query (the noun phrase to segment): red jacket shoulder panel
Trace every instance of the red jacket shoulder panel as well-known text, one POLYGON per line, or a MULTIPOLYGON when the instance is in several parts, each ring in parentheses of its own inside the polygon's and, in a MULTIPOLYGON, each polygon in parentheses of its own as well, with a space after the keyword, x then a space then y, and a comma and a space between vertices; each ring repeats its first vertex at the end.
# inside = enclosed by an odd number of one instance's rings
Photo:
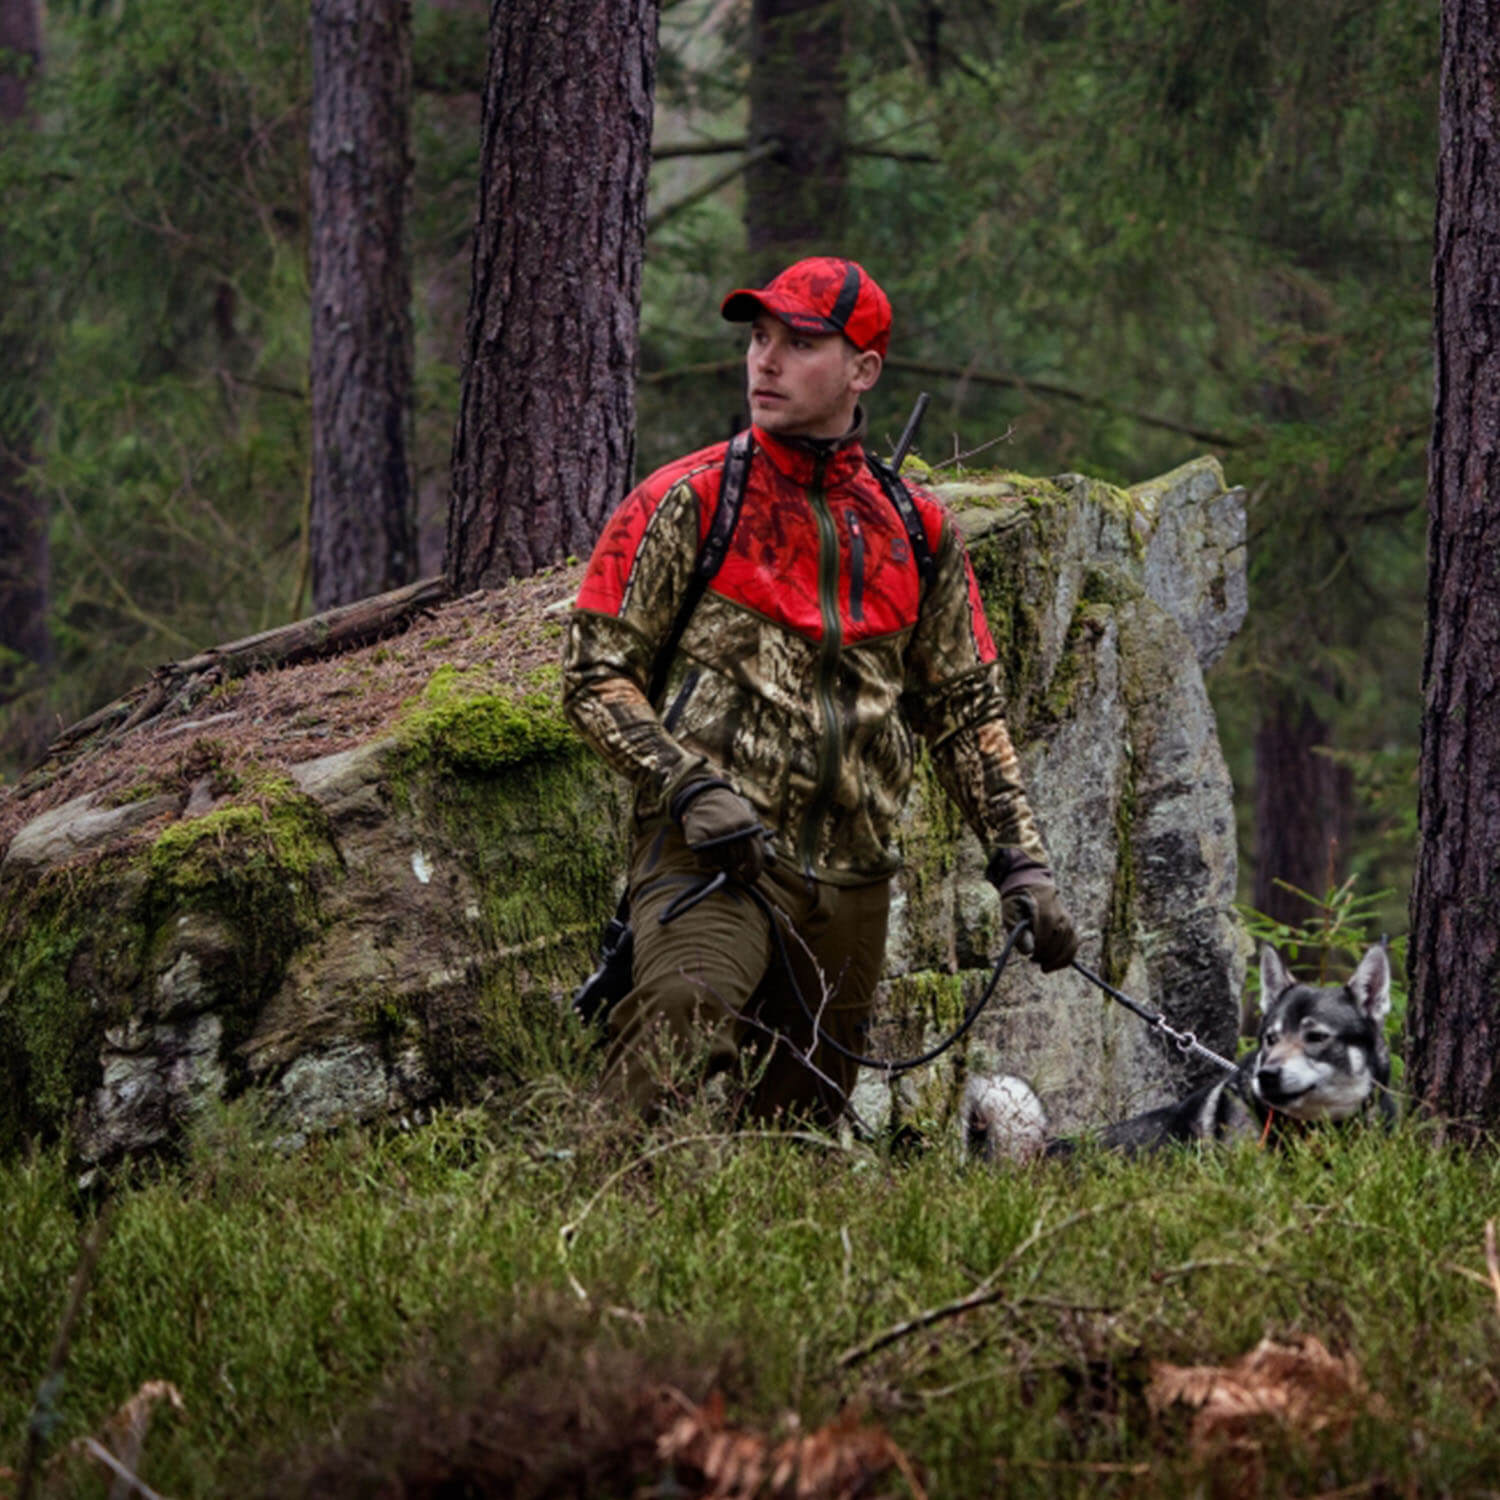
POLYGON ((627 595, 630 576, 649 525, 664 497, 683 480, 691 483, 699 501, 699 543, 706 535, 717 501, 719 480, 727 444, 721 443, 694 452, 656 470, 629 493, 610 516, 593 551, 575 606, 600 613, 618 615, 627 595))

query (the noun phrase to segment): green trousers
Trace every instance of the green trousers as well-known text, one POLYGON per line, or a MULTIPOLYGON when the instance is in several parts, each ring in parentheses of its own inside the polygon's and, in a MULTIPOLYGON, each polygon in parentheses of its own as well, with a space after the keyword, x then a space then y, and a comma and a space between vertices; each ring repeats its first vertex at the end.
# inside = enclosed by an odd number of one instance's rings
POLYGON ((663 925, 660 918, 670 905, 711 873, 685 845, 675 824, 648 827, 635 841, 629 880, 634 949, 633 988, 611 1013, 603 1089, 650 1119, 668 1099, 717 1072, 734 1071, 746 1082, 741 1114, 752 1120, 797 1119, 828 1126, 840 1116, 859 1067, 820 1039, 791 990, 792 977, 826 1034, 854 1052, 861 1051, 883 964, 890 896, 890 881, 851 887, 828 885, 776 864, 765 870, 756 887, 777 915, 791 977, 765 912, 742 887, 726 886, 663 925))

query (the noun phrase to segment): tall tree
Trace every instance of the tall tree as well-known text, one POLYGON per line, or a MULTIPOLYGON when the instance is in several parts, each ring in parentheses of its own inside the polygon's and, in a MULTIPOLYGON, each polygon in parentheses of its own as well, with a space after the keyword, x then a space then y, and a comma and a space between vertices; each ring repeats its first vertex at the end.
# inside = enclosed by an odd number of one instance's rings
POLYGON ((848 107, 846 65, 848 22, 845 0, 753 0, 749 88, 749 162, 746 174, 745 222, 748 247, 755 271, 766 276, 803 254, 838 250, 847 221, 848 107))
POLYGON ((634 389, 658 25, 657 0, 494 0, 481 136, 481 175, 459 415, 454 440, 445 570, 456 588, 466 590, 522 576, 590 547, 607 512, 629 485, 634 455, 634 389))
POLYGON ((1340 882, 1349 851, 1353 798, 1351 770, 1325 753, 1331 739, 1330 727, 1301 690, 1271 692, 1255 731, 1255 878, 1251 904, 1272 919, 1298 927, 1310 919, 1307 901, 1298 892, 1320 897, 1340 882))
MULTIPOLYGON (((36 424, 34 387, 35 333, 23 315, 0 319, 6 350, 7 377, 0 380, 0 704, 9 701, 35 680, 36 670, 48 668, 54 654, 48 623, 50 568, 47 506, 28 476, 36 424)), ((31 86, 42 61, 42 35, 36 0, 0 0, 0 150, 7 133, 28 126, 31 86)), ((15 314, 22 299, 13 296, 5 298, 15 314)), ((17 745, 24 759, 33 745, 17 745)))
POLYGON ((417 551, 411 469, 413 354, 410 259, 406 223, 411 167, 409 145, 412 81, 410 0, 312 0, 311 235, 312 329, 311 357, 312 465, 309 541, 314 608, 322 609, 397 587, 415 577, 417 551))
POLYGON ((1500 134, 1500 4, 1495 0, 1442 0, 1443 37, 1434 260, 1435 400, 1429 463, 1429 574, 1419 795, 1419 852, 1411 905, 1409 1041, 1412 1085, 1422 1100, 1458 1121, 1457 1130, 1471 1136, 1500 1124, 1500 313, 1500 178, 1494 153, 1500 134))

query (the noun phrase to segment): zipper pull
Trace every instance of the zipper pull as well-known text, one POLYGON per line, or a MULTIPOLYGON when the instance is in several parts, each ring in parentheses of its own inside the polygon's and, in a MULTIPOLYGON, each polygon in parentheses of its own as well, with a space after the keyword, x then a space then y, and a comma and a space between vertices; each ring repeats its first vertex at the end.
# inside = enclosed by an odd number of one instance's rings
POLYGON ((850 545, 850 576, 849 599, 850 616, 853 621, 862 621, 862 599, 864 576, 864 562, 865 548, 863 531, 856 513, 852 509, 847 512, 847 521, 850 545))

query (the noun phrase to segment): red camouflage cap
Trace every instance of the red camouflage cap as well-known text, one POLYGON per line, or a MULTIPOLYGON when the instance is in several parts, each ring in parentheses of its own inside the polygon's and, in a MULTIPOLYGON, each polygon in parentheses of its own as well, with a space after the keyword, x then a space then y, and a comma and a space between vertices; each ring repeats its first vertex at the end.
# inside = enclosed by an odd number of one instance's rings
POLYGON ((722 316, 729 321, 748 322, 765 310, 800 332, 843 334, 860 351, 872 350, 884 357, 888 346, 891 324, 891 306, 885 293, 858 263, 838 257, 814 257, 798 261, 782 271, 762 290, 736 289, 721 302, 722 316))

